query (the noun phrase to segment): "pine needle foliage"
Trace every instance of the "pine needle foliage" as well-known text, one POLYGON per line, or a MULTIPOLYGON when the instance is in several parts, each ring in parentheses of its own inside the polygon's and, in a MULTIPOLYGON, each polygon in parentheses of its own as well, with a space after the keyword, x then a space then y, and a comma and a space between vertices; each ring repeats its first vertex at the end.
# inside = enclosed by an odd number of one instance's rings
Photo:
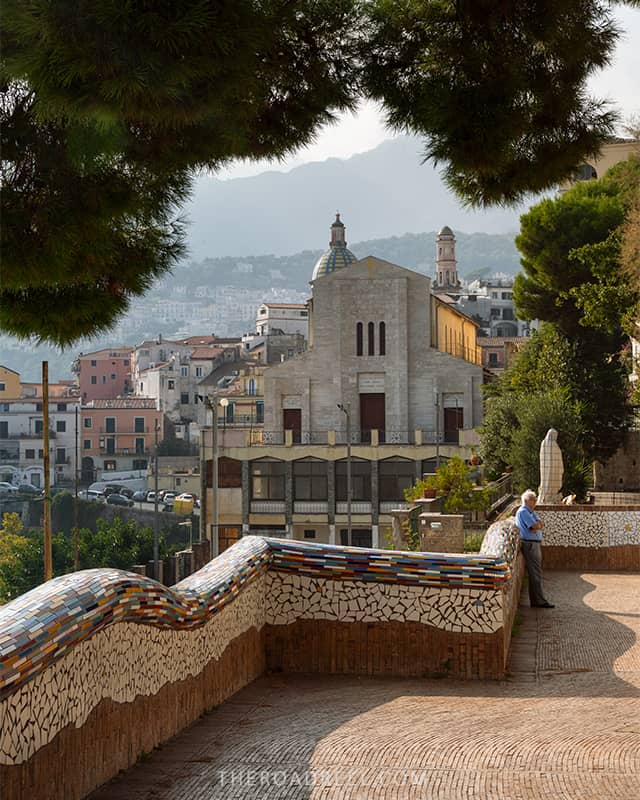
POLYGON ((608 2, 588 0, 312 0, 4 0, 0 100, 2 119, 2 271, 0 287, 0 327, 7 332, 64 345, 111 327, 121 313, 184 253, 184 230, 178 214, 197 169, 216 169, 234 159, 281 159, 313 141, 318 131, 364 98, 380 101, 393 126, 425 136, 425 156, 444 164, 447 182, 464 201, 476 205, 517 202, 527 193, 547 188, 576 169, 611 133, 614 116, 605 105, 586 96, 588 75, 609 61, 618 35, 608 2))

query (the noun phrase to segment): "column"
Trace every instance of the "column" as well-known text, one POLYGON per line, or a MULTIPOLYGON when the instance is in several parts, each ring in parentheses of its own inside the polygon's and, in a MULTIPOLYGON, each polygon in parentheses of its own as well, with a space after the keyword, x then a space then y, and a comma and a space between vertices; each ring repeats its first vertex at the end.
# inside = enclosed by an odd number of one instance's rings
POLYGON ((374 459, 371 463, 371 524, 376 526, 378 525, 379 509, 379 476, 378 461, 374 459))
POLYGON ((250 465, 249 461, 242 461, 241 470, 241 478, 242 486, 241 490, 242 494, 242 535, 248 534, 250 529, 249 519, 250 509, 250 465))

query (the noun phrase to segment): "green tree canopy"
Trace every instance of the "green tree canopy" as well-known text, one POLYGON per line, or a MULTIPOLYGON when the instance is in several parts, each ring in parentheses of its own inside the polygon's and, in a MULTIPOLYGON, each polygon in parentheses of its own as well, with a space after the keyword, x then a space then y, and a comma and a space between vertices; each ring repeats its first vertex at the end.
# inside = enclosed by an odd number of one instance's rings
POLYGON ((510 0, 498 4, 485 0, 192 0, 113 2, 92 0, 6 0, 2 18, 3 53, 0 86, 3 129, 3 283, 0 289, 0 328, 64 345, 109 327, 133 299, 173 265, 183 252, 183 233, 177 213, 198 168, 215 169, 232 159, 279 158, 310 142, 322 126, 364 98, 379 100, 393 126, 424 135, 427 156, 444 163, 448 182, 466 201, 477 204, 513 202, 568 176, 611 135, 614 114, 584 92, 588 76, 611 57, 617 36, 609 5, 595 0, 510 0))

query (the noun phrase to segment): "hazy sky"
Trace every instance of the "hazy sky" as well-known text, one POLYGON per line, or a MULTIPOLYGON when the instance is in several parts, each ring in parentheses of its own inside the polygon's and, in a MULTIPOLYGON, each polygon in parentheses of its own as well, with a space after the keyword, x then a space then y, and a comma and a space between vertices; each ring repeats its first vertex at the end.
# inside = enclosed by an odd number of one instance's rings
MULTIPOLYGON (((246 177, 268 170, 285 171, 308 161, 321 161, 331 157, 345 158, 355 153, 367 151, 375 147, 382 141, 394 135, 385 128, 382 116, 375 104, 362 104, 357 115, 344 115, 337 124, 325 128, 319 135, 316 142, 283 163, 254 162, 237 164, 216 175, 220 178, 246 177)), ((625 7, 616 9, 616 18, 624 32, 619 41, 612 65, 594 76, 590 84, 590 90, 594 96, 607 99, 614 103, 624 117, 640 113, 640 16, 640 10, 625 7)))

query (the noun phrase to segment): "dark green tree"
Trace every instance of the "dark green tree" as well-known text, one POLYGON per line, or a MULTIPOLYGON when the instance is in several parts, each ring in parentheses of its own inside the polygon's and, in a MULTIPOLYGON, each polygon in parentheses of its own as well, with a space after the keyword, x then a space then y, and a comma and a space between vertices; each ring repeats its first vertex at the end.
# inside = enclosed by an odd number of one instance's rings
POLYGON ((311 141, 320 127, 364 97, 380 100, 392 124, 426 136, 428 156, 444 163, 449 184, 471 203, 512 202, 568 176, 612 131, 613 114, 585 95, 586 78, 609 59, 617 37, 609 5, 595 0, 511 0, 497 4, 484 0, 175 0, 119 2, 80 0, 5 0, 2 19, 3 50, 0 83, 3 138, 3 282, 0 293, 0 329, 61 344, 107 329, 135 298, 176 262, 183 252, 182 228, 176 214, 196 169, 216 169, 233 158, 280 158, 311 141))
POLYGON ((487 470, 495 474, 501 473, 508 466, 513 468, 514 485, 519 492, 527 488, 537 489, 540 481, 539 462, 539 445, 550 427, 558 430, 558 442, 563 454, 564 467, 563 492, 577 494, 580 499, 585 496, 590 477, 591 460, 585 452, 584 437, 580 405, 571 401, 566 390, 552 389, 534 392, 522 391, 507 392, 501 396, 490 398, 487 402, 483 424, 480 431, 482 443, 481 450, 487 470))

